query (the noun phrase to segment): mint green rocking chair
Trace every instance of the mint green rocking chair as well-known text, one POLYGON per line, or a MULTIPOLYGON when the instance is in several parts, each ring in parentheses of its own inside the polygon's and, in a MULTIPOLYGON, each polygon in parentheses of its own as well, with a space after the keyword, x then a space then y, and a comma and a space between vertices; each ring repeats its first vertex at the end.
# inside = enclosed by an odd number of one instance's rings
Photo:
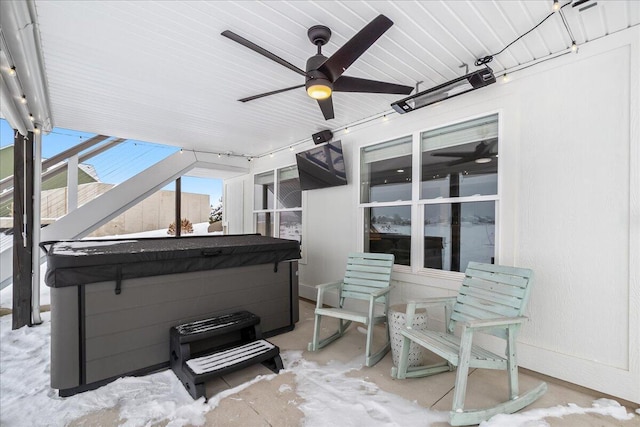
POLYGON ((308 351, 316 351, 343 336, 346 330, 352 321, 364 324, 367 328, 365 363, 368 367, 375 365, 390 349, 390 339, 387 315, 389 305, 390 277, 394 262, 394 255, 390 254, 368 253, 349 253, 345 275, 342 281, 318 285, 317 303, 315 311, 315 321, 312 341, 308 345, 308 351), (326 338, 320 339, 321 321, 323 317, 330 317, 339 319, 339 325, 336 332, 326 338), (386 323, 386 339, 381 348, 374 352, 373 347, 373 338, 374 326, 381 323, 386 323), (324 297, 326 292, 333 289, 337 290, 339 306, 335 308, 324 308, 324 297), (345 302, 349 300, 363 300, 368 302, 368 311, 362 311, 352 308, 345 308, 345 302))
POLYGON ((543 382, 525 394, 520 395, 518 384, 518 369, 516 351, 516 338, 521 326, 527 319, 523 314, 528 300, 534 273, 528 269, 470 262, 457 297, 408 302, 406 314, 407 326, 399 331, 403 337, 403 345, 398 367, 392 368, 391 376, 400 379, 425 376, 457 369, 452 411, 450 413, 450 424, 454 426, 479 424, 497 414, 515 412, 532 403, 546 392, 547 385, 543 382), (468 373, 470 368, 498 369, 507 371, 509 387, 509 400, 490 408, 467 410, 464 406, 468 373), (446 331, 414 330, 411 326, 416 309, 445 306, 446 331), (442 363, 428 366, 408 367, 408 362, 410 342, 414 342, 445 359, 442 363), (479 332, 493 335, 506 341, 505 355, 498 355, 473 343, 474 334, 479 332), (461 327, 461 336, 455 335, 456 326, 461 327))

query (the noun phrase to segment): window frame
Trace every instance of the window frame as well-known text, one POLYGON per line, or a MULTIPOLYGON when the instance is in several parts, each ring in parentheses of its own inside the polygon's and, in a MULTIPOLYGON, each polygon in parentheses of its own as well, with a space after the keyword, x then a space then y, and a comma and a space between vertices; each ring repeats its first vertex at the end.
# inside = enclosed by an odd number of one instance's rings
MULTIPOLYGON (((301 206, 293 208, 279 208, 278 198, 280 189, 279 176, 279 171, 297 166, 294 164, 290 164, 254 173, 252 177, 253 188, 252 193, 252 228, 254 233, 257 233, 256 215, 261 213, 273 215, 273 237, 280 238, 280 225, 281 213, 286 212, 301 212, 301 236, 306 236, 306 216, 304 210, 306 203, 306 192, 301 190, 301 206), (256 176, 265 175, 269 172, 272 174, 274 186, 273 197, 273 208, 261 209, 256 209, 255 188, 255 182, 256 176)), ((306 263, 306 257, 303 244, 301 242, 301 254, 302 258, 298 262, 302 264, 306 263)))
POLYGON ((465 274, 461 272, 422 267, 425 251, 423 242, 424 236, 424 211, 426 205, 493 201, 495 205, 495 236, 494 257, 495 263, 499 263, 500 221, 500 202, 502 191, 502 171, 504 167, 504 161, 498 162, 496 194, 486 195, 439 198, 433 199, 421 199, 420 190, 421 186, 422 156, 422 134, 427 132, 473 120, 496 115, 498 122, 498 146, 504 146, 502 127, 503 115, 501 110, 493 110, 470 116, 462 117, 408 133, 361 145, 358 150, 358 160, 355 165, 358 182, 358 215, 360 235, 359 239, 360 249, 364 250, 366 234, 364 227, 366 223, 365 214, 367 208, 391 206, 411 206, 411 260, 409 266, 394 263, 394 271, 442 279, 458 279, 465 274), (412 179, 411 200, 405 201, 381 202, 372 202, 362 203, 362 178, 361 174, 363 149, 394 140, 410 136, 412 137, 412 179))

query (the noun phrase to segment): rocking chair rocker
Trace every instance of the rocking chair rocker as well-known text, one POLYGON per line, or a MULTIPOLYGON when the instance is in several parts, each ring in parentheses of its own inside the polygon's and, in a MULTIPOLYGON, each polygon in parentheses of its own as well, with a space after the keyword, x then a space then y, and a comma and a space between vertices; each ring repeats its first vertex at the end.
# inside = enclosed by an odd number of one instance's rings
POLYGON ((427 300, 410 302, 407 306, 407 326, 400 331, 403 338, 403 345, 398 368, 392 368, 391 376, 400 379, 432 375, 457 368, 453 405, 450 415, 450 424, 456 426, 477 424, 499 413, 513 413, 532 403, 546 392, 547 385, 543 382, 525 394, 519 396, 516 348, 516 336, 522 324, 527 318, 522 316, 528 299, 534 272, 528 269, 470 262, 458 296, 450 298, 435 298, 427 300), (464 402, 469 368, 499 369, 508 371, 510 400, 486 409, 464 410, 464 402), (427 330, 419 331, 412 329, 412 321, 417 308, 430 308, 444 305, 447 329, 445 333, 427 330), (445 362, 428 366, 408 367, 409 346, 411 341, 416 343, 443 358, 445 362), (505 356, 497 355, 472 343, 474 332, 490 334, 506 340, 505 356), (454 335, 456 325, 462 326, 461 337, 454 335))

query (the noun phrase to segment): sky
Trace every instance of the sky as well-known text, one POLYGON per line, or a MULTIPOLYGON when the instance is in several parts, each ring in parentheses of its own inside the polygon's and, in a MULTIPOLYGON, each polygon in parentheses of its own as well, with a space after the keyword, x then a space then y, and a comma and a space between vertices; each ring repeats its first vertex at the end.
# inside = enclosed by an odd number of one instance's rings
MULTIPOLYGON (((177 147, 163 145, 140 141, 128 140, 123 143, 107 151, 88 160, 84 163, 94 167, 101 182, 112 184, 119 184, 129 178, 179 150, 177 147)), ((51 133, 42 136, 42 156, 46 159, 83 142, 96 135, 93 134, 58 128, 54 128, 51 133)), ((182 178, 181 186, 182 192, 205 194, 210 195, 210 204, 216 206, 222 194, 222 181, 218 179, 210 179, 187 176, 182 178)), ((13 145, 13 131, 5 119, 0 119, 0 147, 13 145)), ((174 190, 176 184, 170 183, 163 189, 174 190)))

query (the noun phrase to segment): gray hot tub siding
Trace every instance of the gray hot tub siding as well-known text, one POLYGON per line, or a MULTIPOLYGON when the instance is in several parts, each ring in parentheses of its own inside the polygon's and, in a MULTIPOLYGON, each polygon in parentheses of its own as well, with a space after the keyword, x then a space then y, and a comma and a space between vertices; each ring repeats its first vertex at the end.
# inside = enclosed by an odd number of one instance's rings
POLYGON ((69 395, 127 374, 138 374, 168 366, 169 358, 169 328, 178 324, 240 310, 247 310, 261 317, 261 328, 265 337, 293 329, 299 318, 297 299, 298 295, 297 261, 280 263, 276 273, 273 264, 268 264, 122 280, 122 294, 114 294, 115 281, 103 282, 75 287, 51 288, 52 315, 51 386, 60 390, 61 395, 69 395))
POLYGON ((299 318, 297 261, 288 258, 299 258, 298 242, 253 235, 191 238, 184 240, 154 239, 123 243, 115 241, 114 246, 104 248, 104 242, 98 242, 92 253, 86 249, 87 242, 82 243, 78 256, 70 255, 67 242, 54 243, 48 255, 50 262, 47 278, 51 291, 51 386, 59 390, 60 396, 67 396, 97 387, 125 375, 143 374, 169 366, 169 329, 175 325, 241 310, 253 312, 261 318, 261 328, 265 337, 293 329, 299 318), (118 280, 82 283, 80 278, 109 277, 115 265, 118 275, 124 277, 119 283, 120 294, 116 292, 118 280), (103 264, 92 260, 105 260, 100 251, 110 252, 103 264), (151 275, 160 262, 162 274, 151 275), (141 249, 146 243, 157 251, 141 249), (174 255, 170 254, 169 245, 176 245, 174 255))

